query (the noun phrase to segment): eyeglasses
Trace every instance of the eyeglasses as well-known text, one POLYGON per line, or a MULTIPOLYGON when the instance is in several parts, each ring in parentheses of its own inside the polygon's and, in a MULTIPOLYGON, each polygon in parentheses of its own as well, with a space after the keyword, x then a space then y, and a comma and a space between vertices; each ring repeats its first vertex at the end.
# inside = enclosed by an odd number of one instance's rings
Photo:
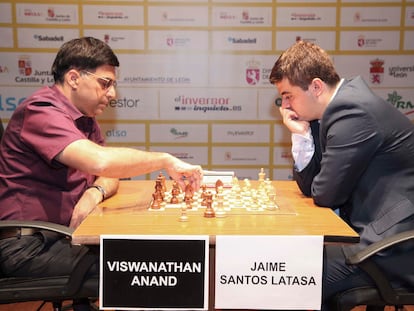
POLYGON ((86 74, 94 76, 102 87, 105 90, 109 89, 111 86, 116 87, 117 85, 117 81, 109 78, 103 77, 100 76, 88 71, 84 70, 82 72, 86 73, 86 74))

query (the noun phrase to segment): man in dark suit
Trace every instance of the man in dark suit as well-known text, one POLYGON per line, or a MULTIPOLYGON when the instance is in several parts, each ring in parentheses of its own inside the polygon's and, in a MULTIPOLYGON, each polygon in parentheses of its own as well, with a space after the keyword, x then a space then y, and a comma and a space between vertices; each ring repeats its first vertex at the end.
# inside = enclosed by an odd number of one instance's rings
MULTIPOLYGON (((360 243, 353 245, 329 245, 325 246, 322 310, 328 310, 329 299, 336 293, 356 286, 373 283, 361 269, 345 265, 345 254, 354 253, 370 244, 393 234, 414 228, 414 124, 394 107, 374 94, 360 76, 350 80, 340 79, 328 54, 318 46, 308 42, 299 41, 283 53, 276 62, 270 75, 270 82, 276 86, 282 98, 282 105, 280 109, 285 124, 292 133, 292 150, 295 160, 295 174, 298 184, 305 194, 310 194, 317 205, 334 209, 339 209, 341 217, 360 235, 360 243), (314 139, 311 132, 320 134, 319 139, 314 139), (319 122, 320 130, 312 131, 311 126, 316 128, 319 122)), ((405 244, 400 248, 383 252, 376 260, 396 285, 414 284, 414 270, 412 263, 414 252, 414 244, 405 244)))

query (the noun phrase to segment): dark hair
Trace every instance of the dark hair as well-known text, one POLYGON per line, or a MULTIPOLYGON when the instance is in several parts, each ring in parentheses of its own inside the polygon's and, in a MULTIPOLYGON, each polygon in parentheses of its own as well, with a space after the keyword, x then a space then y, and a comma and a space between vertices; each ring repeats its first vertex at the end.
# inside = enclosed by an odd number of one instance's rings
POLYGON ((54 79, 56 83, 62 83, 65 73, 71 69, 94 71, 97 67, 104 65, 109 65, 118 67, 119 63, 118 59, 112 50, 107 44, 100 40, 92 37, 83 37, 70 40, 62 45, 57 54, 51 69, 54 79))
POLYGON ((272 69, 269 79, 270 83, 274 84, 281 81, 282 79, 287 78, 291 84, 306 90, 314 78, 318 78, 320 79, 330 86, 334 86, 339 82, 340 78, 335 69, 332 61, 328 54, 320 47, 312 43, 304 41, 298 41, 284 52, 282 54, 278 59, 272 69))

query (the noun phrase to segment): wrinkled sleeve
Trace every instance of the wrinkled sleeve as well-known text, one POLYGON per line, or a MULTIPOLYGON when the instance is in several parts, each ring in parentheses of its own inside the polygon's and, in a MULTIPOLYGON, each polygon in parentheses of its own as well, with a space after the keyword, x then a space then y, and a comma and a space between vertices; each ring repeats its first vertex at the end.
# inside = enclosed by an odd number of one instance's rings
POLYGON ((358 107, 355 106, 333 114, 325 124, 325 129, 326 145, 323 151, 320 172, 314 179, 312 186, 312 194, 315 204, 333 208, 338 207, 346 203, 349 199, 355 186, 366 167, 366 163, 370 162, 382 142, 382 137, 381 128, 369 114, 358 107))
POLYGON ((71 143, 77 140, 86 138, 84 134, 78 129, 70 116, 60 111, 55 107, 46 103, 36 103, 27 106, 24 116, 24 120, 21 132, 21 140, 40 155, 46 162, 51 163, 58 153, 71 143))

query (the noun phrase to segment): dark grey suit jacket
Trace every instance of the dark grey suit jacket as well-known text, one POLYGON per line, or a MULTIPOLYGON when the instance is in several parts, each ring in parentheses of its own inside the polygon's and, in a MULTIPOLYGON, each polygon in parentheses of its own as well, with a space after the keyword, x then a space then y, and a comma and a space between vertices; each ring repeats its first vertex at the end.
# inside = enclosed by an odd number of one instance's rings
MULTIPOLYGON (((315 173, 310 191, 314 201, 318 205, 335 209, 339 207, 341 217, 360 234, 361 243, 344 247, 345 253, 353 253, 371 243, 396 233, 414 228, 414 125, 410 120, 389 103, 375 95, 361 78, 344 81, 335 97, 326 110, 320 122, 321 165, 319 173, 316 163, 317 154, 306 169, 298 174, 302 176, 302 181, 315 173)), ((378 259, 389 269, 397 271, 403 266, 414 259, 412 242, 401 248, 383 253, 384 257, 378 259)))

